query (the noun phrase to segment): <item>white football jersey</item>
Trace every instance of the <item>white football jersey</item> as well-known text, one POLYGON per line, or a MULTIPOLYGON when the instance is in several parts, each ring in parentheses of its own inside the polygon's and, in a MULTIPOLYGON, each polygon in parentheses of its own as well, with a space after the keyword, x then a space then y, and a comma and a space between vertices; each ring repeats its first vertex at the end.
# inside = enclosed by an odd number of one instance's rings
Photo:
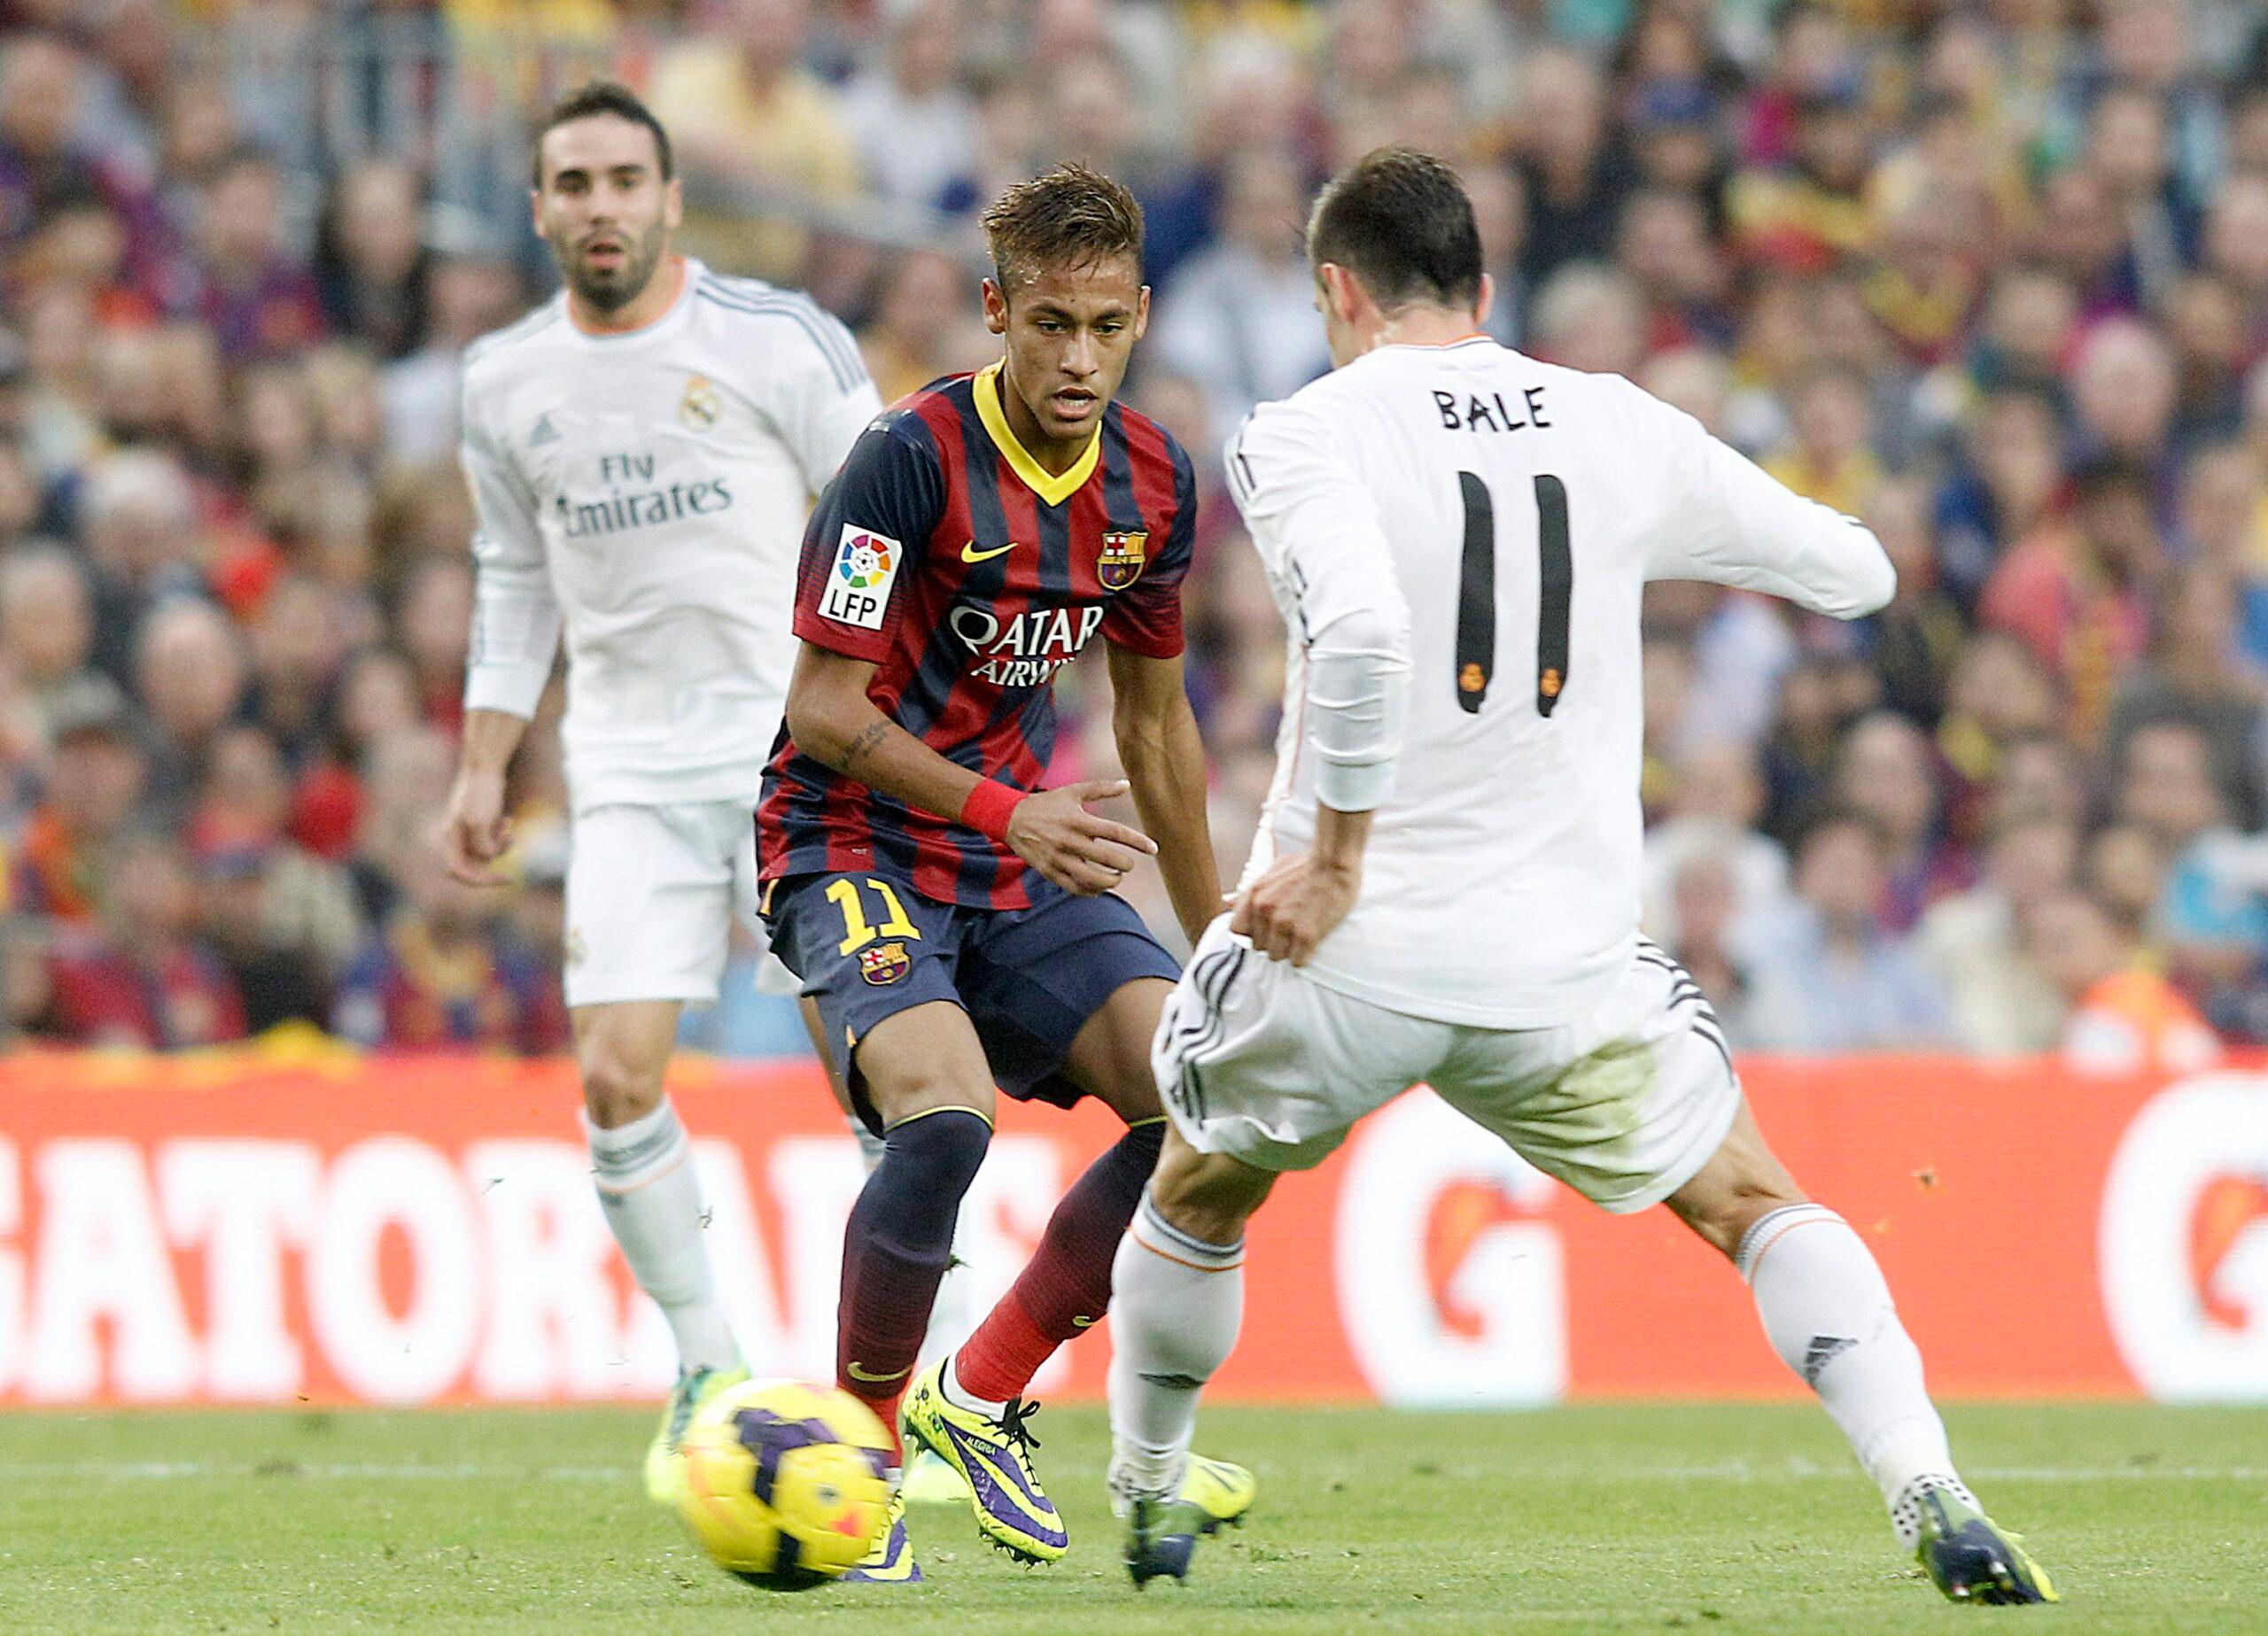
POLYGON ((1633 955, 1641 912, 1641 593, 1649 579, 1694 578, 1767 592, 1839 618, 1861 616, 1889 600, 1895 577, 1882 547, 1860 524, 1790 492, 1681 413, 1620 378, 1557 368, 1479 337, 1448 346, 1384 345, 1251 416, 1227 449, 1228 473, 1286 624, 1291 655, 1277 773, 1246 880, 1312 843, 1317 761, 1334 750, 1312 721, 1345 713, 1309 689, 1336 621, 1376 633, 1386 605, 1406 626, 1399 726, 1371 711, 1372 728, 1392 734, 1390 783, 1376 806, 1358 902, 1305 969, 1323 985, 1417 1016, 1504 1029, 1559 1026, 1594 1007, 1633 955))
POLYGON ((571 793, 577 807, 757 799, 795 658, 790 624, 802 531, 812 502, 882 406, 849 331, 804 295, 718 274, 688 259, 680 299, 656 322, 628 335, 588 335, 568 317, 564 293, 470 349, 464 369, 462 456, 478 510, 476 609, 466 705, 531 717, 563 632, 569 663, 563 735, 571 793))

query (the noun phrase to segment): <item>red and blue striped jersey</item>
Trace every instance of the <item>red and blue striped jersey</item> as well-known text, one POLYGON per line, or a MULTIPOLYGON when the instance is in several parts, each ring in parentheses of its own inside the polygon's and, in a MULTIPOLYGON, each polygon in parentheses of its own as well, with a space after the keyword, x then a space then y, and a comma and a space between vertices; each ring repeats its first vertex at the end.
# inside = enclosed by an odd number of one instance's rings
MULTIPOLYGON (((1183 650, 1179 589, 1190 561, 1196 512, 1193 469, 1184 450, 1153 421, 1117 403, 1108 406, 1087 453, 1062 475, 1048 474, 1019 443, 1005 419, 997 366, 933 383, 889 408, 865 431, 813 512, 802 548, 793 629, 804 641, 877 665, 867 695, 886 716, 949 760, 1021 790, 1036 790, 1053 749, 1053 678, 1094 636, 1143 655, 1169 659, 1183 650)), ((932 901, 997 910, 1026 907, 1051 888, 1004 844, 882 794, 800 753, 783 726, 765 776, 757 818, 760 874, 765 881, 807 873, 874 871, 900 880, 932 901)))

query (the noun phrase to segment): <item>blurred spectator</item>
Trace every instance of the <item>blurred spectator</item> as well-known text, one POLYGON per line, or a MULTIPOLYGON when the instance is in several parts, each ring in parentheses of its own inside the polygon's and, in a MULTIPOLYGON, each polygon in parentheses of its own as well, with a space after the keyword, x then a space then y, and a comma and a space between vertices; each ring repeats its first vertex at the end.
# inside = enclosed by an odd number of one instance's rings
POLYGON ((1596 67, 1578 51, 1550 47, 1532 56, 1524 66, 1522 98, 1517 115, 1523 138, 1520 167, 1528 209, 1521 248, 1521 271, 1526 283, 1538 286, 1565 262, 1606 255, 1612 244, 1618 213, 1630 180, 1623 161, 1612 144, 1603 80, 1596 67))
POLYGON ((2227 803, 2213 775, 2210 746, 2200 731, 2169 720, 2138 728, 2124 745, 2117 815, 2147 831, 2168 865, 2156 925, 2167 945, 2170 976, 2203 1001, 2208 1016, 2233 1017, 2246 1006, 2246 990, 2255 979, 2263 951, 2268 950, 2268 849, 2230 826, 2227 803))
POLYGON ((1800 842, 1794 872, 1798 900, 1778 924, 1759 936, 1744 1044, 1752 1049, 1811 1053, 1929 1049, 1951 1043, 1951 1022, 1944 996, 1907 942, 1884 924, 1878 910, 1885 891, 1884 841, 1871 820, 1852 812, 1832 812, 1814 824, 1800 842))
POLYGON ((1922 965, 1948 1000, 1953 1043, 1961 1050, 1982 1057, 2007 1057, 2052 1049, 2062 1027, 2066 1002, 2049 973, 2034 962, 2025 928, 2043 902, 2069 890, 2077 862, 2078 833, 2069 821, 2045 812, 2006 819, 1991 838, 1981 880, 1969 890, 1940 900, 1924 913, 1915 931, 1915 947, 1922 965))
POLYGON ((415 564, 402 585, 396 623, 403 650, 414 673, 422 709, 429 720, 454 731, 462 715, 462 676, 469 646, 472 602, 472 575, 469 560, 431 555, 415 564))
POLYGON ((15 910, 74 925, 90 924, 95 916, 105 863, 144 794, 147 763, 137 741, 130 704, 121 691, 105 677, 89 675, 68 684, 48 702, 47 725, 52 742, 43 800, 31 814, 18 841, 11 901, 15 910))
POLYGON ((158 801, 178 810, 204 774, 215 738, 237 717, 249 680, 243 636, 225 615, 208 602, 183 599, 159 609, 143 625, 136 657, 136 691, 150 720, 153 783, 158 801))
POLYGON ((2101 730, 2117 685, 2147 646, 2149 603, 2161 578, 2163 551, 2152 515, 2148 479, 2134 467, 2099 460, 2076 474, 2070 517, 2045 522, 2002 561, 1979 601, 1982 623, 2020 637, 2070 694, 2078 730, 2089 736, 2101 730))
POLYGON ((1299 173, 1288 157, 1263 152, 1234 155, 1227 168, 1219 242, 1183 263, 1151 343, 1151 361, 1199 384, 1208 394, 1213 415, 1212 446, 1217 447, 1258 402, 1285 397, 1329 368, 1331 362, 1316 314, 1314 278, 1301 247, 1302 192, 1299 173))
POLYGON ((369 1048, 407 1051, 458 1048, 535 1053, 564 1050, 569 1037, 564 1005, 554 973, 493 920, 492 902, 483 892, 451 879, 434 848, 413 847, 398 868, 402 900, 381 929, 367 939, 341 979, 331 1026, 342 1036, 369 1048))
POLYGON ((1739 744, 1716 744, 1690 749, 1674 765, 1666 816, 1647 833, 1643 878, 1643 922, 1649 933, 1682 958, 1687 934, 1679 912, 1680 892, 1689 865, 1705 857, 1721 865, 1729 901, 1723 907, 1728 930, 1775 919, 1784 911, 1790 866, 1783 849, 1754 828, 1762 814, 1764 793, 1752 750, 1739 744))
POLYGON ((201 892, 200 912, 205 931, 243 996, 248 1027, 254 1034, 293 1018, 322 1027, 328 1018, 330 985, 356 947, 361 928, 352 888, 343 871, 305 852, 288 835, 292 794, 273 740, 255 727, 236 727, 222 733, 216 742, 190 827, 201 892))
POLYGON ((215 334, 224 356, 233 361, 284 353, 320 339, 325 329, 321 299, 310 270, 287 251, 282 218, 284 181, 274 162, 258 151, 245 149, 229 157, 206 184, 200 204, 193 279, 183 303, 215 334))
POLYGON ((1840 749, 1834 786, 1838 802, 1872 823, 1880 846, 1884 892, 1880 906, 1885 926, 1900 934, 1911 930, 1927 906, 1971 883, 1974 863, 1945 824, 1941 790, 1928 740, 1911 722, 1885 710, 1867 715, 1852 726, 1840 749))
POLYGON ((415 169, 400 160, 373 158, 356 166, 339 180, 326 221, 316 267, 327 326, 335 332, 354 334, 384 357, 399 358, 411 350, 425 332, 426 254, 422 239, 422 181, 415 169))
POLYGON ((201 594, 205 587, 193 491, 177 460, 159 451, 128 449, 108 457, 89 475, 79 499, 79 522, 96 581, 95 662, 117 680, 130 680, 136 633, 147 609, 169 597, 201 594))
POLYGON ((969 268, 941 253, 923 252, 905 256, 885 283, 873 318, 858 337, 869 370, 885 403, 893 403, 939 376, 987 362, 996 345, 981 328, 969 268))
POLYGON ((2085 1072, 2109 1074, 2192 1073, 2213 1065, 2222 1056, 2219 1042, 2180 992, 2143 962, 2132 935, 2084 893, 2067 891, 2054 894, 2035 906, 2029 919, 2025 948, 2054 983, 2070 1009, 2060 1039, 2064 1060, 2085 1072))
POLYGON ((866 175, 881 197, 909 204, 937 208, 971 190, 979 136, 975 97, 955 72, 964 42, 967 19, 959 0, 900 0, 883 8, 882 61, 852 78, 843 92, 841 115, 856 136, 866 175))
POLYGON ((1850 370, 1821 366, 1795 384, 1790 392, 1790 447, 1763 462, 1765 469, 1794 492, 1849 515, 1860 515, 1870 509, 1884 477, 1870 449, 1872 436, 1869 405, 1863 381, 1850 370))
POLYGON ((28 689, 44 709, 74 683, 88 678, 93 640, 91 601, 85 576, 70 554, 56 547, 31 546, 19 548, 0 561, 0 653, 5 654, 18 684, 28 689))
POLYGON ((169 834, 137 831, 118 839, 104 855, 102 910, 96 922, 66 927, 58 934, 50 968, 52 1029, 59 1038, 78 1044, 168 1050, 214 1044, 243 1037, 246 1027, 241 999, 225 967, 196 934, 196 890, 181 844, 169 834))
POLYGON ((2156 627, 2148 657, 2124 681, 2114 700, 2103 740, 2103 754, 2116 763, 2136 731, 2161 721, 2187 725, 2206 743, 2225 807, 2240 827, 2256 827, 2261 819, 2259 763, 2264 742, 2258 680, 2237 669, 2236 602, 2227 577, 2212 569, 2198 568, 2173 576, 2156 610, 2156 627))
POLYGON ((688 178, 768 190, 773 208, 751 212, 744 204, 703 201, 688 207, 680 244, 728 272, 793 279, 803 259, 806 237, 777 206, 781 199, 807 205, 845 201, 859 185, 859 153, 835 94, 801 62, 810 22, 807 0, 726 0, 716 12, 716 33, 695 35, 665 53, 655 68, 650 95, 653 111, 670 130, 688 178))

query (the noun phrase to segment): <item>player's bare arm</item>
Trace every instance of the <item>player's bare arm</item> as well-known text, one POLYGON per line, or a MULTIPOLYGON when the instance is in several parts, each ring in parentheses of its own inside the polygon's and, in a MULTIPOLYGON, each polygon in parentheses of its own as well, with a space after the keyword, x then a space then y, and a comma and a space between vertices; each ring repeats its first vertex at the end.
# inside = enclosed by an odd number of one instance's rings
POLYGON ((1142 824, 1151 840, 1177 919, 1192 943, 1218 912, 1222 891, 1208 822, 1206 770, 1202 740, 1184 686, 1183 658, 1152 658, 1115 645, 1107 650, 1114 694, 1113 728, 1118 752, 1142 824))
POLYGON ((504 881, 493 865, 511 844, 512 823, 504 808, 506 776, 510 760, 528 725, 524 719, 500 710, 473 709, 466 713, 459 766, 445 816, 442 841, 452 875, 469 885, 492 886, 504 881))
MULTIPOLYGON (((884 716, 867 695, 876 665, 806 643, 800 653, 786 704, 788 733, 800 748, 832 769, 884 794, 950 820, 961 821, 980 786, 990 782, 951 762, 884 716)), ((1044 876, 1068 891, 1090 896, 1113 889, 1143 857, 1155 854, 1156 844, 1138 831, 1085 810, 1085 802, 1109 800, 1127 792, 1125 781, 1087 780, 1014 800, 1006 825, 1006 844, 1044 876)))
POLYGON ((1373 818, 1370 810, 1346 812, 1319 803, 1313 849, 1278 861, 1236 900, 1230 929, 1250 939, 1257 951, 1301 967, 1353 908, 1361 888, 1363 857, 1373 818))

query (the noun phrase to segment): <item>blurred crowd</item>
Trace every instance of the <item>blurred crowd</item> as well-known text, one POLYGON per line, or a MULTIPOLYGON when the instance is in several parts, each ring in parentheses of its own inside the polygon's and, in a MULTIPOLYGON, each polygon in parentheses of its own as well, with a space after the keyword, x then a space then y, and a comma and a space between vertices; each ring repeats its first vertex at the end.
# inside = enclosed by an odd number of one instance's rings
MULTIPOLYGON (((1223 860, 1239 865, 1272 765, 1283 635, 1216 469, 1226 430, 1327 366, 1298 239, 1306 198, 1334 166, 1387 141, 1453 158, 1475 198, 1496 291, 1491 332, 1554 362, 1625 374, 1690 412, 1795 489, 1867 520, 1899 564, 1897 600, 1850 627, 1705 585, 1656 586, 1648 608, 1645 917, 1747 1050, 2062 1051, 2094 1067, 2190 1066, 2268 1035, 2268 27, 2233 0, 0 0, 0 1027, 7 1035, 179 1048, 297 1026, 387 1048, 555 1049, 565 807, 554 733, 535 733, 516 773, 515 888, 485 895, 452 883, 431 843, 450 774, 470 593, 469 508, 453 459, 460 353, 550 288, 525 222, 526 123, 552 95, 599 71, 639 86, 679 140, 690 203, 683 245, 724 268, 805 285, 855 328, 885 399, 985 358, 974 213, 1004 185, 1057 159, 1085 159, 1130 182, 1146 204, 1155 310, 1129 394, 1197 452, 1205 505, 1188 614, 1223 860)), ((1061 774, 1107 771, 1111 752, 1099 670, 1067 678, 1061 774)), ((732 984, 711 1044, 794 1037, 732 984)))

